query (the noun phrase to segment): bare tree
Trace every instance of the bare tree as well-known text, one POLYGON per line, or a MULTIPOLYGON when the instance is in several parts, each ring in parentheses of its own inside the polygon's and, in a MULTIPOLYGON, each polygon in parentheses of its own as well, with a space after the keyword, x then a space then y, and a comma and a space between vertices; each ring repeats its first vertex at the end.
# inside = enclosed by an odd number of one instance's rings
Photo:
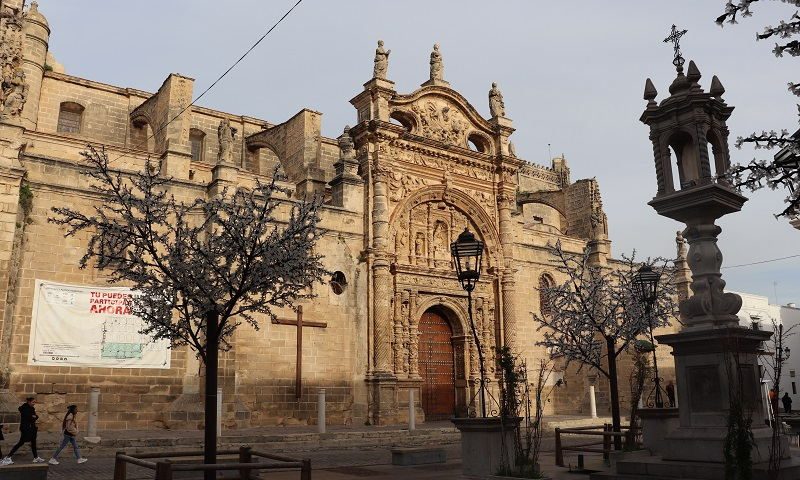
POLYGON ((87 231, 90 236, 86 253, 80 261, 81 269, 91 265, 108 272, 109 282, 126 284, 138 293, 130 301, 131 311, 146 323, 143 333, 157 339, 168 339, 173 347, 187 345, 197 353, 206 366, 205 399, 205 463, 216 463, 218 350, 229 348, 228 338, 243 321, 258 329, 257 313, 275 319, 274 307, 291 307, 298 299, 310 297, 310 286, 327 273, 313 250, 318 236, 318 201, 294 203, 282 201, 276 194, 283 191, 275 183, 257 184, 252 190, 239 189, 232 193, 224 191, 210 199, 199 198, 190 203, 179 202, 168 190, 171 180, 161 174, 161 167, 150 162, 140 173, 126 174, 111 169, 105 151, 90 147, 83 154, 92 188, 102 199, 89 215, 68 207, 52 208, 55 215, 50 221, 66 227, 66 237, 87 231), (276 220, 276 211, 285 208, 290 211, 285 222, 276 220))
MULTIPOLYGON (((533 315, 544 335, 544 339, 536 344, 546 347, 552 355, 564 357, 568 363, 573 361, 596 369, 609 380, 613 428, 615 432, 621 432, 620 407, 617 366, 617 359, 628 347, 630 343, 653 328, 669 325, 677 311, 674 285, 672 281, 672 270, 667 267, 667 261, 659 259, 636 262, 634 256, 624 257, 615 267, 603 267, 590 262, 588 249, 581 254, 566 253, 559 242, 550 248, 553 264, 566 280, 562 283, 542 288, 539 295, 549 303, 549 314, 533 315), (657 298, 648 319, 645 313, 645 309, 637 296, 633 281, 639 267, 644 264, 648 264, 661 275, 657 298)), ((621 449, 621 439, 615 437, 615 448, 621 449)))
MULTIPOLYGON (((746 165, 737 164, 732 166, 726 176, 732 179, 735 185, 754 191, 766 186, 774 190, 782 187, 789 192, 785 200, 787 207, 777 215, 790 218, 800 216, 800 131, 790 134, 786 128, 779 133, 774 130, 759 133, 755 132, 746 137, 738 137, 735 144, 739 149, 745 144, 751 144, 757 149, 782 149, 782 153, 770 160, 754 159, 746 165)), ((783 57, 785 53, 795 57, 800 55, 800 40, 792 39, 800 34, 800 14, 796 12, 786 20, 781 20, 777 26, 767 26, 762 33, 756 35, 757 40, 777 39, 773 52, 776 57, 783 57)), ((724 13, 715 20, 718 25, 737 24, 737 19, 752 16, 752 7, 758 0, 730 0, 726 3, 724 13)), ((788 89, 792 94, 800 96, 800 83, 788 82, 788 89)), ((800 0, 779 0, 782 2, 800 8, 800 0)))

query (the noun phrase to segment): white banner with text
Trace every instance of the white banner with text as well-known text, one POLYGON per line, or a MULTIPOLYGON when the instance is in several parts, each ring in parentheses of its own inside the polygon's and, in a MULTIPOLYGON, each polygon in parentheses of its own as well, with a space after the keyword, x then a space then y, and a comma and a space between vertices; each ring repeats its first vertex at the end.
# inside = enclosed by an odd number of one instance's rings
POLYGON ((137 293, 126 287, 108 287, 80 286, 36 280, 32 315, 28 365, 101 367, 122 368, 151 368, 170 369, 170 355, 169 342, 165 340, 154 341, 149 337, 139 333, 145 325, 141 319, 131 313, 126 300, 137 293))

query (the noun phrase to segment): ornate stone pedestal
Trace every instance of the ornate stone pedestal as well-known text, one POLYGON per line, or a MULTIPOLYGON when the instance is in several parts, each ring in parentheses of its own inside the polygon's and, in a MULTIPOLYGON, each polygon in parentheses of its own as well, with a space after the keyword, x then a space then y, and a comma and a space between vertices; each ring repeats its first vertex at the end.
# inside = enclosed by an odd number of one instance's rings
POLYGON ((755 442, 752 457, 754 463, 766 461, 769 457, 771 430, 764 422, 757 353, 760 343, 769 339, 771 332, 757 331, 736 326, 730 326, 725 328, 687 329, 675 334, 657 336, 658 342, 672 346, 675 359, 677 384, 682 386, 678 391, 678 404, 687 407, 680 409, 678 428, 667 435, 663 455, 664 460, 724 462, 724 445, 727 432, 728 413, 732 401, 741 401, 746 414, 752 415, 752 431, 755 442))

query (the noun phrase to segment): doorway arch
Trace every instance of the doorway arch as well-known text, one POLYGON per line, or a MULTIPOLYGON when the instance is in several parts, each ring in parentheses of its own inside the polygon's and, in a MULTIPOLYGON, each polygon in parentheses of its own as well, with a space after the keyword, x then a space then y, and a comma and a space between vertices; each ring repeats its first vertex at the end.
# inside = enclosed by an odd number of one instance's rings
POLYGON ((455 351, 453 343, 453 330, 449 322, 441 312, 433 307, 423 313, 419 322, 419 373, 422 379, 421 394, 420 402, 424 412, 426 420, 442 420, 452 418, 456 413, 456 386, 455 351))

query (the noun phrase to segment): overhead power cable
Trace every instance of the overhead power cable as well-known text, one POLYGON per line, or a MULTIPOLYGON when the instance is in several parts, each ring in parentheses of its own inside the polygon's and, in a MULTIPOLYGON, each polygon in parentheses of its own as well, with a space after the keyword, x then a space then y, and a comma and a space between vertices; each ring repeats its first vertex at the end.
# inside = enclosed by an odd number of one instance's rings
POLYGON ((795 255, 793 255, 777 258, 771 259, 736 265, 726 266, 721 267, 722 269, 731 268, 735 268, 755 265, 767 263, 800 257, 800 253, 795 255))
MULTIPOLYGON (((157 130, 147 137, 147 143, 158 134, 165 129, 175 120, 204 96, 213 88, 229 73, 269 35, 274 29, 288 17, 303 0, 297 0, 297 2, 289 9, 253 44, 231 65, 199 95, 196 97, 177 114, 157 130)), ((108 162, 110 164, 126 156, 125 153, 108 162)))

